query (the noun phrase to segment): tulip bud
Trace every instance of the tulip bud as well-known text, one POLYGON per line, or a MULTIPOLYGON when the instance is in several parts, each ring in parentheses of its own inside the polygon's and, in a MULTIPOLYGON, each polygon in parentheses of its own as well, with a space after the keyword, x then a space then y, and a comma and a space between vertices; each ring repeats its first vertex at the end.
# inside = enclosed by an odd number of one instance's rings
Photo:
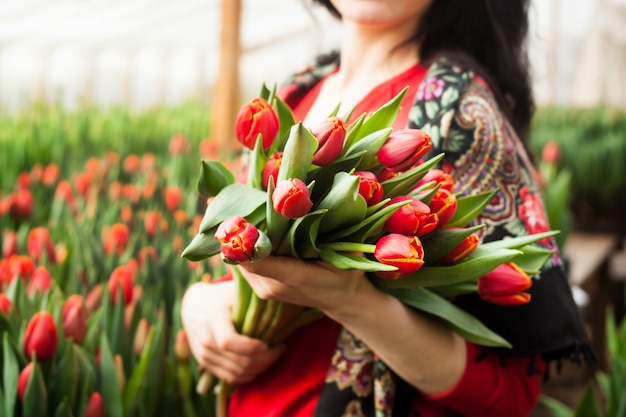
POLYGON ((64 333, 66 338, 71 338, 75 343, 80 344, 84 341, 87 331, 86 315, 83 303, 83 296, 75 294, 68 297, 64 303, 62 310, 62 321, 64 333))
POLYGON ((308 188, 304 182, 297 178, 282 181, 278 182, 272 196, 274 210, 287 218, 294 219, 301 217, 308 213, 313 205, 308 188))
POLYGON ((174 186, 167 186, 163 192, 163 196, 166 208, 171 212, 173 212, 179 207, 181 202, 183 198, 183 193, 181 188, 174 186))
POLYGON ((16 232, 11 230, 4 230, 2 238, 2 258, 8 258, 18 252, 18 237, 16 232))
POLYGON ((262 98, 255 98, 240 108, 235 121, 235 132, 238 139, 246 148, 253 150, 259 134, 262 136, 262 146, 264 150, 267 150, 273 142, 279 129, 279 120, 274 110, 268 101, 262 98))
POLYGON ((378 179, 374 173, 367 171, 359 171, 352 174, 359 176, 360 181, 359 184, 359 194, 364 198, 366 202, 368 207, 378 204, 382 199, 384 195, 384 190, 378 179))
POLYGON ((179 362, 185 362, 189 360, 191 354, 186 332, 184 329, 180 329, 177 334, 174 347, 174 351, 175 355, 179 362))
POLYGON ((105 417, 105 409, 102 397, 99 392, 94 392, 90 397, 86 405, 83 417, 105 417))
POLYGON ((378 159, 380 163, 390 170, 396 172, 404 171, 414 166, 432 147, 432 143, 429 135, 422 131, 417 129, 405 129, 395 131, 390 134, 385 143, 377 153, 378 159))
POLYGON ((318 148, 313 157, 312 163, 321 166, 327 165, 334 161, 340 154, 343 148, 347 128, 343 120, 337 117, 330 117, 310 131, 318 142, 318 148))
POLYGON ((136 329, 133 344, 133 349, 134 353, 138 356, 142 353, 146 343, 150 330, 150 326, 146 318, 141 318, 136 329))
POLYGON ((542 158, 543 162, 550 164, 555 164, 559 161, 560 153, 559 144, 555 141, 549 141, 542 147, 542 158))
POLYGON ((145 230, 148 237, 153 238, 157 234, 158 224, 161 218, 161 211, 152 210, 144 213, 143 221, 145 230))
POLYGON ((409 201, 411 202, 398 208, 384 223, 384 229, 391 233, 397 233, 401 234, 421 236, 433 231, 438 225, 438 217, 433 213, 428 205, 417 199, 407 196, 398 196, 390 200, 385 206, 403 201, 409 201))
POLYGON ((439 225, 440 227, 448 223, 452 218, 456 212, 457 208, 457 201, 456 196, 446 189, 439 188, 435 193, 429 205, 431 212, 435 213, 439 219, 439 225))
POLYGON ((2 311, 6 317, 8 317, 12 307, 12 302, 10 298, 4 293, 0 293, 0 311, 2 311))
POLYGON ((124 367, 123 360, 120 354, 116 354, 114 357, 114 363, 116 371, 116 375, 118 384, 120 391, 120 392, 124 392, 126 381, 124 370, 124 367))
POLYGON ((18 379, 18 396, 19 400, 23 403, 26 392, 30 378, 31 377, 34 365, 34 362, 29 362, 23 369, 20 373, 18 379))
POLYGON ((177 133, 172 136, 169 143, 168 147, 168 151, 170 156, 176 156, 189 153, 191 149, 191 145, 185 136, 181 133, 177 133))
POLYGON ((27 252, 36 262, 40 261, 43 253, 45 253, 47 261, 54 263, 56 260, 55 251, 49 230, 44 227, 35 227, 29 231, 27 242, 27 252))
POLYGON ((123 300, 127 306, 132 300, 133 285, 135 270, 134 266, 130 264, 125 265, 120 265, 113 270, 108 282, 108 286, 111 302, 116 305, 118 285, 121 287, 123 300))
POLYGON ((13 194, 9 196, 9 212, 12 219, 17 220, 24 220, 30 218, 32 213, 33 207, 33 195, 29 189, 19 189, 13 194))
POLYGON ((116 223, 109 227, 107 226, 104 227, 102 233, 104 244, 104 254, 109 255, 116 253, 119 257, 123 254, 128 244, 130 233, 127 225, 123 223, 116 223))
POLYGON ((438 263, 443 264, 452 264, 457 262, 463 259, 473 252, 478 246, 480 241, 479 236, 475 233, 473 233, 468 236, 459 244, 451 251, 439 260, 438 263))
POLYGON ((38 361, 44 361, 52 358, 56 352, 58 344, 58 338, 56 326, 52 317, 47 311, 40 311, 32 316, 24 332, 23 339, 23 350, 25 355, 31 360, 35 353, 38 361))
POLYGON ((441 188, 445 189, 452 193, 454 186, 454 180, 451 174, 447 173, 440 169, 430 169, 418 182, 415 188, 418 188, 422 186, 427 183, 433 182, 441 188))
POLYGON ((269 254, 271 250, 271 243, 266 235, 262 234, 254 225, 243 218, 239 216, 234 216, 224 220, 218 227, 214 236, 221 244, 220 248, 223 259, 228 262, 233 263, 239 263, 261 259, 269 254))
POLYGON ((49 186, 54 184, 58 179, 60 175, 60 170, 58 165, 54 163, 50 163, 43 169, 41 180, 43 184, 49 186))
POLYGON ((417 236, 408 236, 394 233, 382 236, 376 244, 374 255, 378 261, 384 264, 394 266, 398 268, 396 271, 378 271, 377 274, 383 278, 392 280, 411 273, 415 272, 421 268, 424 263, 424 251, 421 242, 417 236))
POLYGON ((267 190, 268 185, 270 176, 274 178, 274 182, 276 182, 278 175, 279 170, 282 163, 283 152, 277 152, 269 158, 266 163, 263 169, 262 176, 262 185, 264 190, 267 190))
POLYGON ((27 294, 31 296, 36 293, 44 293, 48 291, 52 286, 53 282, 49 272, 46 267, 40 266, 35 269, 32 274, 27 288, 27 294))
POLYGON ((522 305, 530 301, 530 294, 524 291, 531 287, 532 281, 530 277, 520 268, 516 264, 509 262, 496 267, 494 270, 478 279, 478 294, 484 300, 499 305, 507 306, 522 305))
POLYGON ((103 289, 103 284, 98 283, 90 290, 87 296, 85 304, 87 312, 90 316, 99 306, 101 301, 103 289))

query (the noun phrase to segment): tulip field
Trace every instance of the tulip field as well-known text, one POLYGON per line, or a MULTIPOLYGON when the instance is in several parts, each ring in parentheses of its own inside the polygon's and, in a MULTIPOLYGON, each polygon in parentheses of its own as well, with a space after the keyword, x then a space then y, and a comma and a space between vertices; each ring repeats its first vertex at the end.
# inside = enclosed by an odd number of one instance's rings
POLYGON ((195 391, 198 373, 189 351, 179 314, 182 293, 191 282, 211 278, 210 263, 189 262, 179 255, 195 232, 205 205, 195 188, 201 157, 215 157, 214 145, 207 139, 208 113, 202 105, 135 114, 119 109, 106 112, 88 108, 72 114, 55 107, 32 107, 17 115, 0 117, 0 159, 2 166, 0 200, 0 227, 2 231, 2 256, 0 263, 0 325, 2 332, 0 363, 0 416, 106 416, 211 415, 210 396, 199 396, 195 391))
MULTIPOLYGON (((192 103, 173 108, 152 109, 138 114, 122 108, 103 110, 87 106, 76 111, 67 111, 55 105, 33 105, 12 115, 0 114, 0 227, 2 235, 0 265, 0 417, 85 416, 211 416, 215 408, 211 396, 197 395, 195 387, 201 375, 191 355, 180 319, 180 303, 185 290, 193 281, 206 280, 223 273, 222 265, 211 261, 192 262, 180 256, 197 232, 207 203, 196 190, 202 159, 217 159, 235 171, 234 160, 217 149, 209 134, 209 111, 204 104, 192 103)), ((533 126, 540 144, 557 137, 554 124, 541 131, 542 126, 533 126)), ((561 143, 562 154, 567 156, 570 148, 561 143)))

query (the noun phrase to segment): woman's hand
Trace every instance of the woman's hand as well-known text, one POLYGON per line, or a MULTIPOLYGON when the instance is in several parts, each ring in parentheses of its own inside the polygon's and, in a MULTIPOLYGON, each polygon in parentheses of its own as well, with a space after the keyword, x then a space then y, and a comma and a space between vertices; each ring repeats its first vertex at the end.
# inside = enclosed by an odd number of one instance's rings
POLYGON ((324 312, 335 307, 340 304, 353 300, 358 288, 363 285, 371 285, 363 271, 355 270, 341 270, 323 261, 304 261, 289 257, 270 256, 262 260, 250 263, 240 264, 240 269, 245 278, 260 298, 280 301, 303 306, 316 308, 324 312))
POLYGON ((230 384, 241 384, 249 381, 265 370, 278 359, 284 348, 280 345, 272 348, 260 340, 238 334, 233 325, 230 307, 232 303, 234 292, 234 283, 230 281, 215 283, 209 283, 201 282, 191 285, 183 297, 181 313, 183 324, 187 334, 192 353, 201 367, 208 370, 216 377, 230 384))

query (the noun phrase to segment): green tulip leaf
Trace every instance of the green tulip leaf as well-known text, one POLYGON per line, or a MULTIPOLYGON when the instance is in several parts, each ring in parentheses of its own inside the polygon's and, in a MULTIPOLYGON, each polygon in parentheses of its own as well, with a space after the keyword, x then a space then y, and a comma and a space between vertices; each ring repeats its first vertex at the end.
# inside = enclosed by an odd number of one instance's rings
POLYGON ((343 156, 347 151, 355 142, 358 138, 359 130, 363 123, 367 114, 363 113, 356 119, 348 125, 344 142, 344 146, 340 155, 343 156))
POLYGON ((321 248, 320 254, 320 258, 340 269, 358 269, 369 272, 384 271, 393 271, 397 270, 397 267, 392 266, 368 259, 364 257, 345 252, 340 252, 326 248, 321 248))
POLYGON ((538 274, 546 263, 554 253, 554 251, 543 248, 533 245, 526 245, 519 249, 524 253, 514 259, 515 264, 528 274, 531 275, 538 274))
POLYGON ((248 176, 247 180, 250 187, 254 189, 262 189, 262 171, 267 159, 263 149, 262 134, 259 133, 253 149, 249 154, 248 171, 248 176))
POLYGON ((452 219, 445 225, 449 227, 464 227, 477 217, 492 200, 498 190, 492 190, 490 191, 474 195, 462 196, 457 196, 457 209, 452 219))
POLYGON ((266 209, 266 221, 267 235, 272 243, 274 249, 278 248, 289 226, 289 219, 279 213, 274 209, 272 197, 275 189, 274 177, 271 177, 268 183, 266 209))
MULTIPOLYGON (((154 401, 154 393, 158 391, 163 386, 164 364, 163 360, 165 353, 167 337, 167 327, 166 323, 167 317, 165 314, 160 314, 154 326, 154 337, 153 342, 147 345, 146 349, 150 350, 148 363, 145 372, 145 380, 140 382, 141 387, 139 391, 142 398, 138 402, 139 410, 145 413, 145 415, 156 415, 156 408, 160 402, 154 401)), ((157 311, 165 311, 165 307, 164 303, 160 303, 157 311)))
POLYGON ((103 400, 106 405, 107 417, 123 417, 123 407, 121 389, 118 383, 116 368, 113 355, 106 335, 103 333, 100 340, 100 373, 102 392, 101 392, 103 400))
POLYGON ((339 230, 324 239, 327 241, 332 242, 340 240, 357 242, 362 243, 366 242, 368 238, 379 235, 382 231, 385 221, 399 208, 410 203, 409 199, 391 204, 383 208, 366 217, 358 223, 352 226, 339 230))
POLYGON ((520 249, 528 245, 536 242, 542 239, 550 237, 557 235, 560 231, 550 231, 548 232, 538 233, 524 236, 520 236, 513 238, 508 238, 500 240, 488 242, 481 245, 484 248, 489 250, 494 249, 520 249))
POLYGON ((353 155, 363 154, 364 155, 356 169, 360 171, 367 170, 374 170, 379 164, 377 157, 377 153, 384 144, 392 131, 392 128, 385 128, 373 132, 357 142, 348 149, 346 153, 346 157, 349 157, 353 155))
POLYGON ((198 233, 183 251, 181 256, 191 261, 201 261, 220 253, 220 242, 214 238, 214 231, 209 230, 208 233, 198 233))
MULTIPOLYGON (((598 401, 595 392, 593 384, 588 384, 586 388, 582 398, 579 403, 575 411, 574 417, 603 417, 603 413, 601 413, 598 401)), ((616 410, 616 416, 623 415, 624 410, 616 410)), ((624 392, 617 393, 618 398, 622 396, 624 392)))
POLYGON ((279 121, 279 130, 277 139, 275 144, 277 150, 283 150, 289 133, 289 130, 295 123, 294 117, 291 108, 281 99, 277 97, 274 97, 272 102, 275 110, 277 114, 279 121))
POLYGON ((54 404, 58 404, 58 405, 54 414, 54 417, 73 417, 73 414, 71 409, 67 398, 63 398, 60 402, 56 403, 52 403, 54 404))
POLYGON ((266 203, 267 197, 265 192, 242 184, 235 183, 226 187, 209 203, 199 228, 199 232, 203 233, 217 226, 224 220, 233 216, 240 216, 255 224, 263 218, 265 209, 266 208, 262 206, 266 203))
POLYGON ((396 119, 403 98, 408 91, 408 87, 406 87, 397 95, 365 119, 358 132, 361 139, 380 129, 391 127, 396 119))
POLYGON ((387 292, 406 304, 411 306, 419 310, 430 314, 442 320, 449 327, 469 341, 482 346, 511 348, 511 345, 506 340, 488 328, 481 322, 473 316, 444 298, 424 288, 399 288, 397 289, 388 289, 387 292))
POLYGON ((419 165, 381 183, 384 190, 384 198, 391 198, 407 194, 419 181, 428 171, 439 163, 444 156, 444 154, 440 154, 433 157, 419 165))
POLYGON ((200 194, 207 197, 215 196, 225 187, 234 183, 235 179, 231 171, 220 162, 216 161, 208 161, 202 160, 201 165, 200 176, 197 185, 197 189, 200 194))
POLYGON ((60 403, 65 398, 70 404, 74 404, 78 395, 79 381, 80 373, 78 360, 80 359, 75 355, 74 343, 66 343, 63 347, 61 358, 59 364, 57 376, 54 381, 50 381, 50 395, 54 404, 60 403))
POLYGON ((236 329, 241 330, 252 295, 253 290, 248 282, 241 273, 238 266, 232 266, 233 279, 235 284, 235 297, 232 308, 232 312, 233 322, 236 329))
MULTIPOLYGON (((5 402, 5 396, 3 391, 1 387, 0 388, 0 404, 4 404, 5 402)), ((4 407, 0 406, 0 417, 6 417, 7 415, 4 407)))
POLYGON ((258 95, 259 98, 262 98, 267 101, 270 100, 270 96, 273 94, 272 90, 269 89, 265 83, 262 83, 262 85, 258 95))
POLYGON ((434 286, 429 288, 430 290, 443 297, 448 298, 454 297, 462 294, 477 293, 477 283, 473 282, 462 282, 454 284, 441 286, 434 286))
POLYGON ((452 265, 439 266, 424 266, 414 273, 402 277, 395 280, 385 280, 375 277, 371 277, 372 281, 382 289, 397 288, 430 287, 435 286, 456 284, 456 283, 473 281, 488 273, 503 263, 511 261, 523 253, 518 250, 508 249, 486 250, 480 245, 475 251, 463 260, 452 265))
POLYGON ((35 360, 33 360, 34 365, 25 391, 22 412, 23 417, 39 417, 47 415, 48 395, 43 373, 39 363, 35 360))
POLYGON ((325 209, 308 213, 304 216, 295 220, 289 229, 286 237, 277 254, 286 254, 301 259, 317 258, 319 255, 319 250, 316 245, 317 235, 321 221, 327 212, 325 209))
POLYGON ((297 178, 306 181, 309 168, 311 165, 313 156, 318 147, 317 139, 313 136, 309 130, 302 125, 302 123, 298 123, 291 128, 290 133, 284 148, 282 161, 280 166, 276 183, 282 180, 297 178))
POLYGON ((123 409, 124 415, 137 415, 137 411, 138 403, 141 399, 141 394, 140 390, 145 389, 143 385, 146 381, 146 373, 149 363, 152 361, 158 362, 159 359, 153 357, 154 351, 151 347, 154 342, 155 330, 153 326, 151 326, 147 337, 145 346, 138 361, 133 368, 126 386, 123 393, 123 409))
POLYGON ((562 402, 546 394, 541 394, 539 398, 539 403, 546 408, 553 417, 574 417, 574 410, 562 402))
POLYGON ((9 339, 10 336, 8 332, 3 332, 3 352, 2 350, 3 360, 2 379, 4 390, 4 400, 2 404, 5 415, 9 416, 13 416, 17 397, 18 377, 20 372, 18 360, 15 355, 13 348, 9 339))
POLYGON ((424 236, 420 237, 424 250, 425 257, 424 258, 426 264, 434 264, 454 249, 467 237, 476 232, 484 227, 484 224, 471 227, 463 228, 450 228, 438 229, 424 236))
POLYGON ((265 333, 273 320, 274 316, 276 315, 280 308, 281 302, 274 300, 267 300, 264 305, 256 327, 253 335, 252 336, 256 338, 261 338, 265 333))
POLYGON ((316 185, 311 193, 311 200, 315 202, 320 200, 332 185, 335 175, 339 172, 352 172, 359 163, 364 154, 363 151, 362 153, 353 155, 349 157, 345 157, 339 158, 330 164, 311 171, 308 176, 308 181, 313 182, 314 181, 316 185))
POLYGON ((359 177, 344 172, 340 172, 335 175, 332 187, 326 195, 314 208, 314 210, 326 209, 329 210, 319 228, 320 234, 354 225, 364 219, 367 212, 367 205, 364 199, 359 193, 359 177))

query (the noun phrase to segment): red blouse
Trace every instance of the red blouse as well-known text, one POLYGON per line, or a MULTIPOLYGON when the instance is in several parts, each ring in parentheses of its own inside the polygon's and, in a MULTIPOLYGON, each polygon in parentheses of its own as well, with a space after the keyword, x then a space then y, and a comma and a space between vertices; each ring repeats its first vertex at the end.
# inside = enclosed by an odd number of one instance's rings
MULTIPOLYGON (((229 417, 311 417, 325 382, 326 375, 341 327, 337 322, 324 318, 298 329, 287 339, 285 352, 273 366, 254 380, 237 388, 231 397, 229 405, 229 417)), ((537 357, 540 372, 532 376, 526 375, 531 358, 509 359, 503 367, 498 356, 490 355, 478 361, 481 348, 468 342, 466 368, 462 377, 455 387, 449 391, 435 396, 423 395, 415 399, 413 408, 418 411, 420 417, 444 417, 453 415, 447 410, 452 410, 466 417, 505 416, 510 417, 525 417, 535 404, 541 389, 541 378, 545 364, 537 357)), ((375 87, 356 107, 353 113, 354 118, 378 108, 397 95, 408 85, 409 90, 403 99, 399 114, 394 124, 394 129, 406 128, 411 107, 418 88, 428 68, 418 65, 375 87)), ((293 109, 296 120, 303 120, 319 93, 323 81, 316 84, 293 109)))

